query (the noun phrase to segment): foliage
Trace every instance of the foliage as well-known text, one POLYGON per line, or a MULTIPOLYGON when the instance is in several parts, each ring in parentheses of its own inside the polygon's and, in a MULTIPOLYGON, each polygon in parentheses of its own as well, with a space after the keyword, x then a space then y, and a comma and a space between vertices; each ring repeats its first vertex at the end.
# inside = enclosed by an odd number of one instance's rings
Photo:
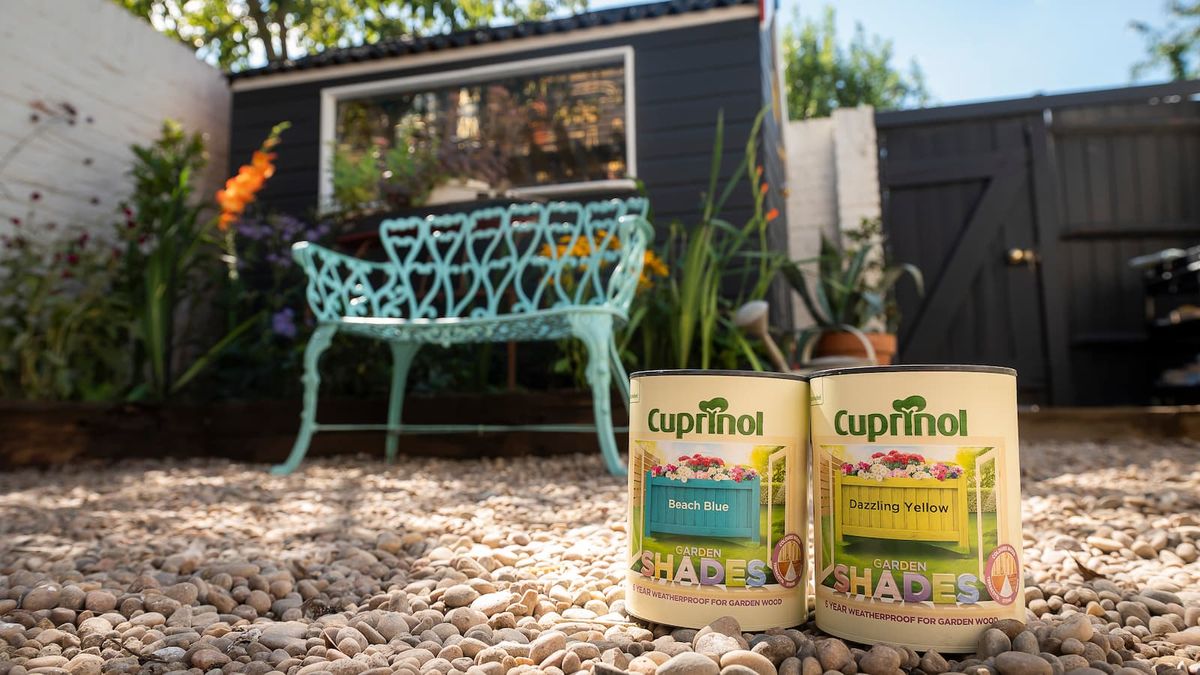
POLYGON ((427 141, 420 141, 412 136, 408 147, 393 147, 383 152, 381 158, 383 169, 380 190, 384 202, 391 208, 422 205, 427 201, 431 192, 445 177, 440 166, 438 156, 438 140, 430 135, 427 141))
POLYGON ((699 222, 689 230, 674 222, 657 254, 669 274, 636 297, 628 326, 621 332, 621 353, 639 368, 735 368, 745 362, 758 371, 762 369, 754 348, 732 322, 732 310, 747 301, 764 298, 781 261, 768 246, 767 227, 779 212, 765 209, 765 198, 770 188, 763 180, 757 161, 764 109, 756 118, 746 142, 742 158, 729 179, 720 186, 724 141, 723 113, 718 116, 710 166, 709 183, 703 200, 699 222), (748 187, 753 197, 752 214, 739 228, 722 218, 722 208, 738 186, 748 187))
MULTIPOLYGON (((47 400, 107 400, 118 394, 129 379, 129 308, 123 297, 114 292, 121 263, 118 253, 107 242, 97 241, 84 225, 72 223, 63 228, 52 220, 38 218, 43 196, 39 189, 27 193, 28 209, 24 215, 8 217, 11 233, 0 237, 0 360, 0 398, 47 400)), ((17 160, 33 141, 58 129, 58 141, 66 148, 80 143, 75 137, 95 121, 68 101, 50 102, 35 100, 29 103, 28 129, 0 157, 0 175, 17 160)), ((10 188, 17 183, 0 180, 0 196, 13 205, 20 201, 10 188)), ((52 187, 59 193, 77 192, 83 185, 57 184, 52 187)), ((95 168, 94 159, 87 155, 77 158, 83 166, 95 168)), ((88 199, 93 208, 103 203, 98 195, 88 199)))
POLYGON ((1200 76, 1200 0, 1171 0, 1165 4, 1170 18, 1166 26, 1157 27, 1143 21, 1135 20, 1130 22, 1130 27, 1145 39, 1147 58, 1131 67, 1131 76, 1137 80, 1150 71, 1164 65, 1169 69, 1172 80, 1184 80, 1200 76))
POLYGON ((135 385, 129 397, 165 399, 176 393, 205 368, 221 350, 225 349, 253 324, 250 320, 236 326, 177 374, 176 367, 181 361, 181 336, 176 334, 177 325, 183 327, 182 339, 192 336, 188 320, 200 313, 192 306, 202 295, 203 269, 201 265, 205 244, 211 244, 214 220, 201 217, 206 206, 193 199, 193 178, 206 161, 202 135, 186 133, 178 123, 166 121, 159 138, 149 146, 133 146, 135 161, 130 172, 135 186, 126 215, 126 227, 121 230, 126 246, 125 286, 135 318, 135 385))
POLYGON ((930 102, 930 94, 926 88, 923 74, 915 59, 910 65, 907 75, 892 64, 893 48, 891 41, 875 35, 868 37, 861 24, 856 25, 854 35, 847 46, 838 45, 835 23, 835 10, 827 4, 820 19, 807 18, 802 21, 798 11, 783 33, 783 49, 786 68, 788 111, 793 120, 828 116, 836 108, 867 104, 881 110, 924 106, 930 102))
POLYGON ((311 326, 311 318, 304 313, 305 275, 292 259, 290 246, 297 241, 325 242, 330 232, 330 225, 323 223, 312 225, 290 215, 272 214, 265 217, 242 217, 231 229, 237 252, 237 275, 227 286, 225 301, 228 327, 232 328, 249 321, 252 327, 221 356, 212 378, 220 397, 253 395, 260 397, 282 396, 296 393, 304 344, 298 337, 311 326))
POLYGON ((4 248, 0 260, 0 398, 12 399, 110 401, 129 378, 128 339, 128 306, 114 290, 120 261, 111 248, 95 242, 79 227, 60 236, 26 235, 36 225, 29 219, 19 224, 17 235, 0 237, 4 248))
MULTIPOLYGON (((600 230, 590 239, 573 235, 563 235, 553 247, 545 243, 537 254, 542 257, 554 259, 569 256, 576 258, 588 258, 592 253, 593 247, 600 247, 606 238, 608 250, 618 250, 622 244, 616 236, 609 238, 606 231, 600 230)), ((586 368, 589 358, 586 346, 578 339, 566 339, 558 341, 559 357, 554 361, 552 369, 554 373, 569 375, 577 388, 586 388, 589 384, 586 377, 586 368)), ((637 294, 651 289, 657 281, 670 275, 666 264, 653 250, 647 249, 643 255, 643 265, 637 287, 637 294)), ((574 278, 565 274, 561 280, 569 294, 574 291, 574 278)))
POLYGON ((379 184, 381 173, 376 164, 378 160, 369 153, 362 153, 357 156, 338 147, 334 152, 332 160, 332 182, 333 198, 340 208, 349 212, 360 211, 379 201, 379 184))
POLYGON ((815 278, 810 281, 808 277, 815 272, 796 262, 786 262, 782 267, 783 276, 800 296, 820 330, 841 330, 847 326, 860 330, 882 330, 896 332, 900 318, 894 292, 896 284, 906 276, 912 279, 918 293, 923 293, 924 279, 919 269, 909 263, 891 263, 888 259, 885 240, 878 220, 864 220, 861 229, 847 234, 848 244, 840 246, 822 234, 820 254, 816 261, 815 278))
POLYGON ((411 126, 397 133, 408 141, 403 145, 387 148, 376 145, 364 151, 349 149, 339 145, 334 148, 332 167, 333 196, 339 210, 345 213, 363 212, 379 208, 396 209, 423 205, 435 187, 449 176, 441 161, 440 144, 437 137, 411 126))
POLYGON ((201 57, 225 69, 240 70, 250 66, 259 59, 274 63, 335 48, 368 44, 383 40, 483 26, 496 18, 515 21, 538 20, 559 9, 571 11, 586 8, 586 0, 481 0, 470 2, 451 2, 447 0, 407 0, 401 3, 378 0, 195 0, 184 2, 173 0, 117 0, 120 5, 149 21, 161 32, 197 50, 201 57))

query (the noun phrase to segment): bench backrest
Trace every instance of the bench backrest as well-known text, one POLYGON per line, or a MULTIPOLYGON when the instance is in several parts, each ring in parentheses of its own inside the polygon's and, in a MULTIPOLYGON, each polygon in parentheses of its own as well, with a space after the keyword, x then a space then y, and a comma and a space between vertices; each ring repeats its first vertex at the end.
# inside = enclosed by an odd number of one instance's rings
POLYGON ((624 315, 632 299, 641 273, 644 252, 653 235, 645 219, 648 203, 642 198, 581 203, 515 204, 463 213, 385 220, 378 231, 388 259, 392 282, 375 316, 411 319, 484 318, 580 305, 607 305, 624 315))

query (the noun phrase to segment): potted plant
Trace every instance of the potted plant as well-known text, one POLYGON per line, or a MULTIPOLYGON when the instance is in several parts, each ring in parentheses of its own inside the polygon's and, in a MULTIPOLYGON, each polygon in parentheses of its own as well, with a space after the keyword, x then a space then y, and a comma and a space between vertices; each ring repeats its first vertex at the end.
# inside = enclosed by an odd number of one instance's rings
POLYGON ((895 286, 905 275, 911 278, 919 295, 923 293, 923 277, 919 269, 908 263, 894 263, 889 260, 880 221, 864 219, 860 230, 845 235, 848 241, 842 247, 823 235, 814 279, 810 282, 809 273, 796 261, 783 264, 784 277, 799 295, 813 318, 815 325, 801 332, 796 347, 796 354, 811 354, 815 357, 845 357, 870 360, 880 364, 890 364, 897 350, 896 332, 900 316, 894 293, 895 286))

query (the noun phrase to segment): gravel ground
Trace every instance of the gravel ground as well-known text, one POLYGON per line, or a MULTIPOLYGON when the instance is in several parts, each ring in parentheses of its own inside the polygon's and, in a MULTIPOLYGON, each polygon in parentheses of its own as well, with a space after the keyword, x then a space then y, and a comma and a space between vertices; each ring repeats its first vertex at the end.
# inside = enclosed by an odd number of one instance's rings
POLYGON ((604 475, 598 455, 460 463, 408 457, 392 467, 367 459, 310 461, 293 477, 271 477, 259 467, 221 461, 141 462, 0 474, 0 674, 133 672, 360 673, 684 673, 740 675, 893 675, 900 672, 1020 675, 1200 675, 1200 445, 1039 444, 1023 452, 1028 622, 1002 622, 983 634, 976 655, 942 655, 881 646, 867 649, 823 636, 811 626, 747 635, 729 618, 700 631, 633 624, 623 611, 624 484, 604 475))

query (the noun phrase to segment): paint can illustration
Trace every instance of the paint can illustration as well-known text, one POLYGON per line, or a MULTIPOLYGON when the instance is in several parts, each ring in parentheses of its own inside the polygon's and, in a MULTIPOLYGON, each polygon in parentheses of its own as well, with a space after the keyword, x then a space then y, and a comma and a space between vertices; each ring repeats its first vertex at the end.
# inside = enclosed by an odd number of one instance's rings
POLYGON ((820 630, 864 644, 880 642, 948 652, 973 652, 980 634, 994 621, 1007 618, 1025 620, 1024 607, 1016 375, 1012 369, 980 366, 897 366, 838 369, 814 373, 811 380, 814 528, 815 621, 820 630))
POLYGON ((654 623, 699 628, 726 614, 736 617, 745 631, 794 626, 806 621, 806 549, 808 466, 807 443, 808 385, 805 377, 770 373, 678 370, 638 372, 631 377, 629 480, 629 568, 627 573, 626 608, 631 615, 654 623))

